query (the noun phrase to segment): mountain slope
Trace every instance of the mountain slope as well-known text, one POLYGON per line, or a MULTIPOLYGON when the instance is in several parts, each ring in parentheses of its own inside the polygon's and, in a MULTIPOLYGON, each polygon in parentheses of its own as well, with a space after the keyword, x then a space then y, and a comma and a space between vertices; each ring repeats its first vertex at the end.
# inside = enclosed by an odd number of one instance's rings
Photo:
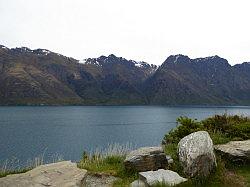
POLYGON ((169 56, 164 63, 158 69, 152 77, 145 82, 145 92, 150 103, 151 104, 213 104, 211 105, 220 104, 225 104, 229 105, 234 104, 249 104, 250 94, 249 90, 250 86, 249 82, 247 83, 250 71, 245 69, 245 76, 240 73, 246 68, 242 68, 243 64, 238 67, 230 66, 226 60, 217 56, 204 58, 190 59, 189 57, 182 55, 169 56))
POLYGON ((150 104, 170 105, 185 104, 232 105, 250 105, 250 63, 238 64, 232 67, 225 59, 215 56, 203 58, 191 59, 187 56, 181 55, 173 55, 167 58, 160 67, 143 62, 137 62, 112 55, 78 60, 71 58, 43 49, 32 50, 24 47, 11 49, 0 45, 0 105, 32 104, 66 104, 105 105, 150 104))
POLYGON ((20 48, 10 49, 0 46, 0 104, 64 104, 144 104, 146 101, 144 96, 139 89, 143 81, 154 71, 156 67, 143 62, 128 61, 128 60, 111 55, 107 57, 103 56, 96 59, 87 59, 82 63, 75 59, 66 57, 62 55, 43 49, 31 50, 27 48, 20 48))

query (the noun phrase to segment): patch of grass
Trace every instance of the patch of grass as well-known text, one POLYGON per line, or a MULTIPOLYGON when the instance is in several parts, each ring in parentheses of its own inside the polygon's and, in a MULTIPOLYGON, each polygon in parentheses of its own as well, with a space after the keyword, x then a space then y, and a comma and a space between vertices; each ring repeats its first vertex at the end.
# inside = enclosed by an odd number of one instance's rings
POLYGON ((171 171, 175 171, 177 172, 178 170, 178 174, 183 175, 183 169, 179 161, 177 148, 177 144, 168 144, 163 148, 165 148, 164 150, 166 154, 166 155, 170 155, 172 157, 173 161, 173 163, 169 165, 168 164, 168 169, 173 170, 171 171))
POLYGON ((126 170, 124 165, 123 162, 125 159, 127 153, 131 150, 131 146, 125 146, 117 144, 113 144, 115 145, 110 145, 107 149, 103 151, 97 150, 92 154, 89 154, 86 152, 83 153, 82 158, 78 164, 78 167, 84 169, 89 170, 87 171, 94 174, 97 173, 101 173, 114 176, 120 178, 113 184, 116 186, 125 186, 129 184, 138 178, 138 174, 136 171, 130 170, 126 170))
POLYGON ((244 181, 247 187, 250 187, 250 165, 243 165, 245 166, 240 166, 239 168, 239 166, 234 168, 234 170, 236 173, 237 174, 240 176, 242 176, 244 179, 244 181))
POLYGON ((210 136, 213 141, 214 146, 215 145, 219 144, 223 144, 228 143, 231 139, 228 137, 223 133, 219 131, 215 131, 217 132, 209 132, 210 136))
POLYGON ((4 177, 11 174, 17 174, 24 173, 32 169, 33 168, 24 168, 26 169, 22 169, 7 171, 0 171, 0 178, 3 177, 4 177))

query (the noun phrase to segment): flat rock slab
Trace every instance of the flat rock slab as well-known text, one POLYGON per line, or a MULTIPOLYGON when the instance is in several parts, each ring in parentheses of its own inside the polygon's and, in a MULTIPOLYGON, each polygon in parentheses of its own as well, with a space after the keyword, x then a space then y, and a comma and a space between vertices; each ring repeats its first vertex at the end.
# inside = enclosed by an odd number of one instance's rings
POLYGON ((52 187, 58 186, 63 187, 75 187, 80 186, 82 185, 82 181, 88 171, 81 169, 77 168, 77 164, 70 161, 63 161, 61 162, 43 165, 37 167, 25 173, 9 175, 0 179, 0 187, 17 187, 15 186, 22 187, 43 187, 47 186, 52 187))
POLYGON ((84 179, 82 184, 83 184, 84 187, 112 187, 114 182, 117 180, 118 180, 118 178, 113 176, 102 174, 87 174, 84 179))
POLYGON ((126 157, 124 164, 127 170, 128 169, 133 169, 139 171, 143 171, 156 170, 162 168, 166 168, 168 164, 168 161, 162 147, 143 147, 136 150, 130 152, 126 157))
POLYGON ((228 157, 231 161, 238 162, 249 162, 250 160, 250 140, 246 140, 244 141, 232 141, 225 144, 217 145, 214 146, 215 150, 221 154, 228 157))
POLYGON ((160 169, 156 171, 139 172, 139 179, 145 183, 146 185, 150 186, 155 185, 160 183, 161 184, 165 184, 171 186, 173 186, 181 183, 187 181, 187 179, 182 177, 177 173, 173 171, 169 170, 160 169))

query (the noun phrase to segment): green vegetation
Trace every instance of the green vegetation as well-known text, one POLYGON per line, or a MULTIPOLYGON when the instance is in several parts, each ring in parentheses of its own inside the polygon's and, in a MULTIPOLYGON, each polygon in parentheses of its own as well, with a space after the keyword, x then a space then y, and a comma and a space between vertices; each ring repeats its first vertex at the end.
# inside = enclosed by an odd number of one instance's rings
POLYGON ((108 156, 104 157, 100 155, 92 155, 90 158, 88 155, 84 154, 82 160, 78 163, 78 167, 86 169, 89 172, 93 174, 97 174, 101 173, 114 176, 120 178, 117 182, 116 180, 116 185, 124 185, 128 184, 132 182, 137 178, 138 178, 137 173, 134 171, 129 171, 125 169, 123 162, 125 158, 125 156, 114 156, 108 156))
POLYGON ((229 116, 226 114, 222 115, 216 115, 214 116, 201 121, 194 120, 186 117, 181 117, 177 119, 178 124, 177 128, 176 128, 172 130, 167 134, 165 136, 163 140, 163 144, 177 144, 180 140, 181 139, 191 133, 202 130, 207 131, 210 135, 212 139, 214 144, 221 144, 226 143, 233 140, 243 140, 250 139, 250 119, 246 117, 236 115, 232 116, 229 116))
POLYGON ((134 171, 130 170, 129 171, 125 169, 123 162, 125 159, 126 154, 133 148, 130 144, 124 145, 115 144, 113 145, 109 145, 107 149, 105 150, 96 150, 93 154, 89 154, 86 152, 83 153, 82 158, 78 164, 78 167, 84 169, 88 170, 89 173, 94 174, 103 174, 110 175, 120 178, 115 183, 116 186, 125 186, 129 184, 138 178, 138 173, 134 171))
POLYGON ((244 177, 245 181, 248 185, 248 187, 250 187, 250 165, 245 165, 247 166, 236 167, 235 170, 236 174, 240 175, 240 176, 244 177))
MULTIPOLYGON (((222 115, 216 115, 201 121, 194 120, 186 117, 181 117, 177 119, 178 125, 177 127, 166 134, 163 140, 163 144, 165 145, 165 152, 173 158, 174 162, 169 169, 178 172, 180 175, 185 176, 182 168, 178 160, 177 150, 178 142, 184 137, 193 132, 203 130, 209 133, 214 144, 223 144, 235 140, 243 140, 250 139, 250 119, 246 117, 234 115, 235 116, 229 116, 226 114, 222 115)), ((192 179, 185 183, 180 186, 215 186, 219 187, 226 186, 245 186, 245 184, 250 184, 250 167, 240 166, 235 166, 226 160, 222 159, 219 155, 216 155, 217 161, 217 167, 215 171, 211 175, 207 180, 199 179, 192 179)))
POLYGON ((27 168, 23 169, 14 170, 8 171, 10 170, 6 171, 2 171, 1 169, 0 174, 0 178, 3 177, 4 177, 10 174, 15 174, 24 173, 32 169, 33 168, 27 168))

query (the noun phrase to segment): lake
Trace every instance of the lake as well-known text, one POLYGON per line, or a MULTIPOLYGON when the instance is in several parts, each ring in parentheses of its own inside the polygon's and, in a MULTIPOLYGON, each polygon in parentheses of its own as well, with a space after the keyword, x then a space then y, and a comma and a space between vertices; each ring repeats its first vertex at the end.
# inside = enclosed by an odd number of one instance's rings
POLYGON ((129 142, 135 147, 159 145, 165 133, 176 126, 176 118, 182 115, 198 119, 203 119, 209 116, 223 113, 245 115, 250 115, 250 107, 206 107, 182 106, 178 107, 156 106, 19 106, 15 107, 0 107, 0 160, 4 161, 7 159, 18 158, 21 164, 26 163, 27 159, 32 159, 44 153, 44 160, 50 160, 56 154, 62 155, 64 159, 74 161, 79 160, 84 150, 91 151, 97 148, 104 148, 113 143, 125 144, 129 142))

